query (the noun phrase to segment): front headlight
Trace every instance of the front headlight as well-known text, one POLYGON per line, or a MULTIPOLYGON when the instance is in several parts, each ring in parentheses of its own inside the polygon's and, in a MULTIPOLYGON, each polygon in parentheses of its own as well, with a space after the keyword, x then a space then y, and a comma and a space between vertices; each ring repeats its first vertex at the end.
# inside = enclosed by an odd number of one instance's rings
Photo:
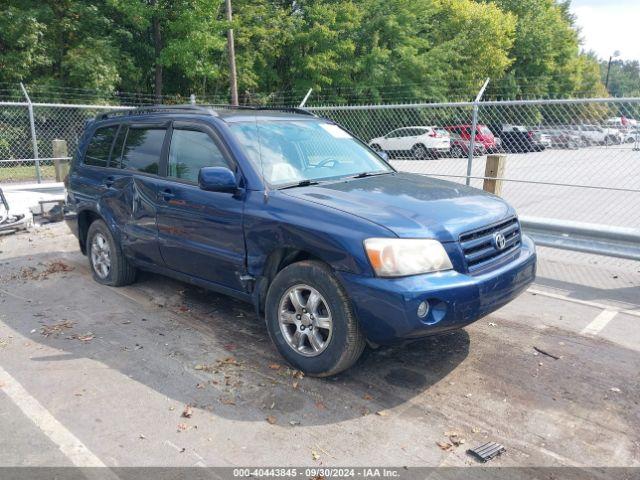
POLYGON ((392 277, 413 275, 452 269, 452 264, 442 244, 436 240, 430 239, 369 238, 364 241, 364 245, 367 255, 376 274, 382 277, 392 277))

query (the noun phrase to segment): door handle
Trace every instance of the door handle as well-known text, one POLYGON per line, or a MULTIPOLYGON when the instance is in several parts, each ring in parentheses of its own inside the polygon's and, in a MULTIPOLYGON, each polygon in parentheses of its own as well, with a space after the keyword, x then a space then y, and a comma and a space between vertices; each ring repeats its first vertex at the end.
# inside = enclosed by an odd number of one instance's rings
POLYGON ((113 184, 115 181, 115 177, 111 176, 109 176, 104 179, 103 183, 105 187, 110 188, 113 184))
POLYGON ((165 201, 175 197, 175 194, 169 189, 165 189, 161 191, 160 191, 158 195, 158 197, 165 200, 165 201))

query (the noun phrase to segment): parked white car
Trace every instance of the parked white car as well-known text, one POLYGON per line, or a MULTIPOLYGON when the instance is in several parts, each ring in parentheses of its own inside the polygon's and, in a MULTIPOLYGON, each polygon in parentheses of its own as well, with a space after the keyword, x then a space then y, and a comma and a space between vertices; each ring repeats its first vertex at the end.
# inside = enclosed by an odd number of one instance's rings
POLYGON ((450 139, 448 133, 444 130, 438 127, 430 126, 412 126, 395 129, 383 136, 372 139, 368 144, 375 150, 382 150, 391 154, 396 153, 410 154, 416 159, 421 160, 429 158, 436 158, 445 154, 450 150, 450 139))
POLYGON ((596 144, 600 145, 607 144, 619 144, 623 142, 624 138, 622 134, 618 129, 610 127, 602 127, 598 125, 579 125, 578 130, 585 141, 590 144, 596 144))

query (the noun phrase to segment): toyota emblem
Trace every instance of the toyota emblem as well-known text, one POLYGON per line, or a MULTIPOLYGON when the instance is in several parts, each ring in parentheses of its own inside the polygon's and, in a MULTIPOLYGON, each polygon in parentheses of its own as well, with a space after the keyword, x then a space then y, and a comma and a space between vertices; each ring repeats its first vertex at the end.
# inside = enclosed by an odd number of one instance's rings
POLYGON ((499 233, 494 234, 494 239, 493 237, 494 242, 494 246, 496 249, 500 251, 505 249, 506 245, 506 239, 503 234, 498 232, 499 233))

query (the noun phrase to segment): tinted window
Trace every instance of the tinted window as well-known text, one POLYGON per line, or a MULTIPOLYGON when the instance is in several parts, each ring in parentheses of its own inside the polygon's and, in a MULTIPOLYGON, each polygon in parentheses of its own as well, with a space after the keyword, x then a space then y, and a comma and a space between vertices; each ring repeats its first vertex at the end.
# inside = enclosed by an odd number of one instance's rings
POLYGON ((120 163, 122 153, 125 139, 127 134, 127 127, 123 126, 119 130, 114 143, 109 164, 110 167, 115 168, 120 168, 121 164, 120 163))
POLYGON ((168 176, 197 182, 199 172, 200 168, 210 166, 227 167, 229 166, 222 153, 213 140, 207 133, 189 130, 181 130, 175 129, 172 134, 169 158, 169 169, 168 176))
POLYGON ((88 165, 106 167, 108 163, 109 155, 114 138, 117 130, 117 126, 111 126, 97 129, 90 141, 85 154, 84 163, 88 165))
POLYGON ((161 151, 166 129, 129 128, 122 156, 121 164, 121 168, 140 171, 145 173, 158 174, 161 151))
POLYGON ((389 132, 386 136, 386 138, 398 138, 400 135, 401 137, 402 132, 401 130, 396 130, 389 132))

